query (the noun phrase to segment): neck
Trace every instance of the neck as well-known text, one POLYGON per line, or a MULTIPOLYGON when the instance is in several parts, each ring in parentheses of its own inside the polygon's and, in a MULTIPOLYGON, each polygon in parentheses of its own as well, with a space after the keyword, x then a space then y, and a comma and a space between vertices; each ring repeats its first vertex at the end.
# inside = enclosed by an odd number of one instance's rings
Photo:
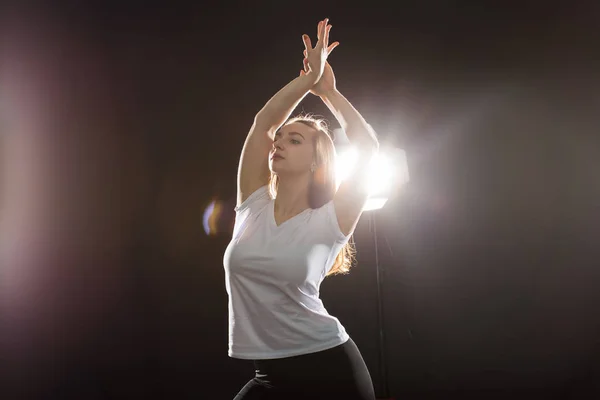
POLYGON ((310 182, 310 175, 302 175, 304 176, 292 177, 279 177, 276 200, 275 198, 275 210, 279 215, 286 216, 293 216, 309 208, 308 193, 310 182))

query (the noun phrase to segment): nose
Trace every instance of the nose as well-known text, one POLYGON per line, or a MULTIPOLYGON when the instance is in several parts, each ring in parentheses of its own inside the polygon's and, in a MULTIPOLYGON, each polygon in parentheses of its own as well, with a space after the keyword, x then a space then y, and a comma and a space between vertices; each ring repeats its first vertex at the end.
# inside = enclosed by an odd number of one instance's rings
POLYGON ((281 150, 283 149, 282 146, 281 140, 275 140, 273 143, 273 148, 276 150, 281 150))

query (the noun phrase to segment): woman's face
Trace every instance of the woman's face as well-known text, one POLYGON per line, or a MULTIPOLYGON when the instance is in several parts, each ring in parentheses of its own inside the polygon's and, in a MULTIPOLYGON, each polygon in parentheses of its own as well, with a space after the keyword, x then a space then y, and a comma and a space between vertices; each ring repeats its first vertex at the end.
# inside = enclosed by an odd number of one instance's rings
POLYGON ((306 173, 310 173, 312 162, 313 164, 314 147, 313 142, 318 131, 302 123, 294 122, 281 127, 275 136, 272 149, 269 155, 269 167, 272 172, 279 175, 294 175, 306 173))

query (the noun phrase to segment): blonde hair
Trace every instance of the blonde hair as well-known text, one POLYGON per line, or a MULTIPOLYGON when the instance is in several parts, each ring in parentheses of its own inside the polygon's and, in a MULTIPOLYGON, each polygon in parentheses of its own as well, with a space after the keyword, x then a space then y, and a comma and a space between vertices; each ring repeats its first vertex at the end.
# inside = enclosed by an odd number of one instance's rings
MULTIPOLYGON (((317 118, 309 114, 303 114, 289 119, 284 125, 286 125, 297 122, 304 124, 314 129, 320 133, 314 136, 313 142, 315 159, 313 160, 317 167, 313 174, 313 178, 309 190, 309 206, 313 209, 320 208, 328 202, 332 200, 337 190, 335 168, 336 153, 331 134, 324 119, 317 118)), ((337 256, 332 267, 326 276, 348 273, 354 260, 356 252, 353 241, 348 241, 340 251, 337 256)), ((278 176, 272 173, 269 182, 269 190, 272 198, 277 197, 278 176)))

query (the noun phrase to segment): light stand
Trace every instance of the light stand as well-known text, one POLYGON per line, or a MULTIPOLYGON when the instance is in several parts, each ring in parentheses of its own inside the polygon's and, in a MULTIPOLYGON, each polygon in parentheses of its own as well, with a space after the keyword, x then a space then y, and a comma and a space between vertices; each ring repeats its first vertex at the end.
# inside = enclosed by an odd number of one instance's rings
POLYGON ((377 322, 379 330, 379 338, 378 342, 379 352, 379 368, 382 385, 382 397, 380 399, 394 400, 389 397, 390 396, 388 380, 386 356, 385 351, 386 347, 384 323, 382 276, 384 271, 381 267, 379 260, 378 243, 375 209, 370 212, 370 226, 374 241, 376 274, 377 296, 377 322))

